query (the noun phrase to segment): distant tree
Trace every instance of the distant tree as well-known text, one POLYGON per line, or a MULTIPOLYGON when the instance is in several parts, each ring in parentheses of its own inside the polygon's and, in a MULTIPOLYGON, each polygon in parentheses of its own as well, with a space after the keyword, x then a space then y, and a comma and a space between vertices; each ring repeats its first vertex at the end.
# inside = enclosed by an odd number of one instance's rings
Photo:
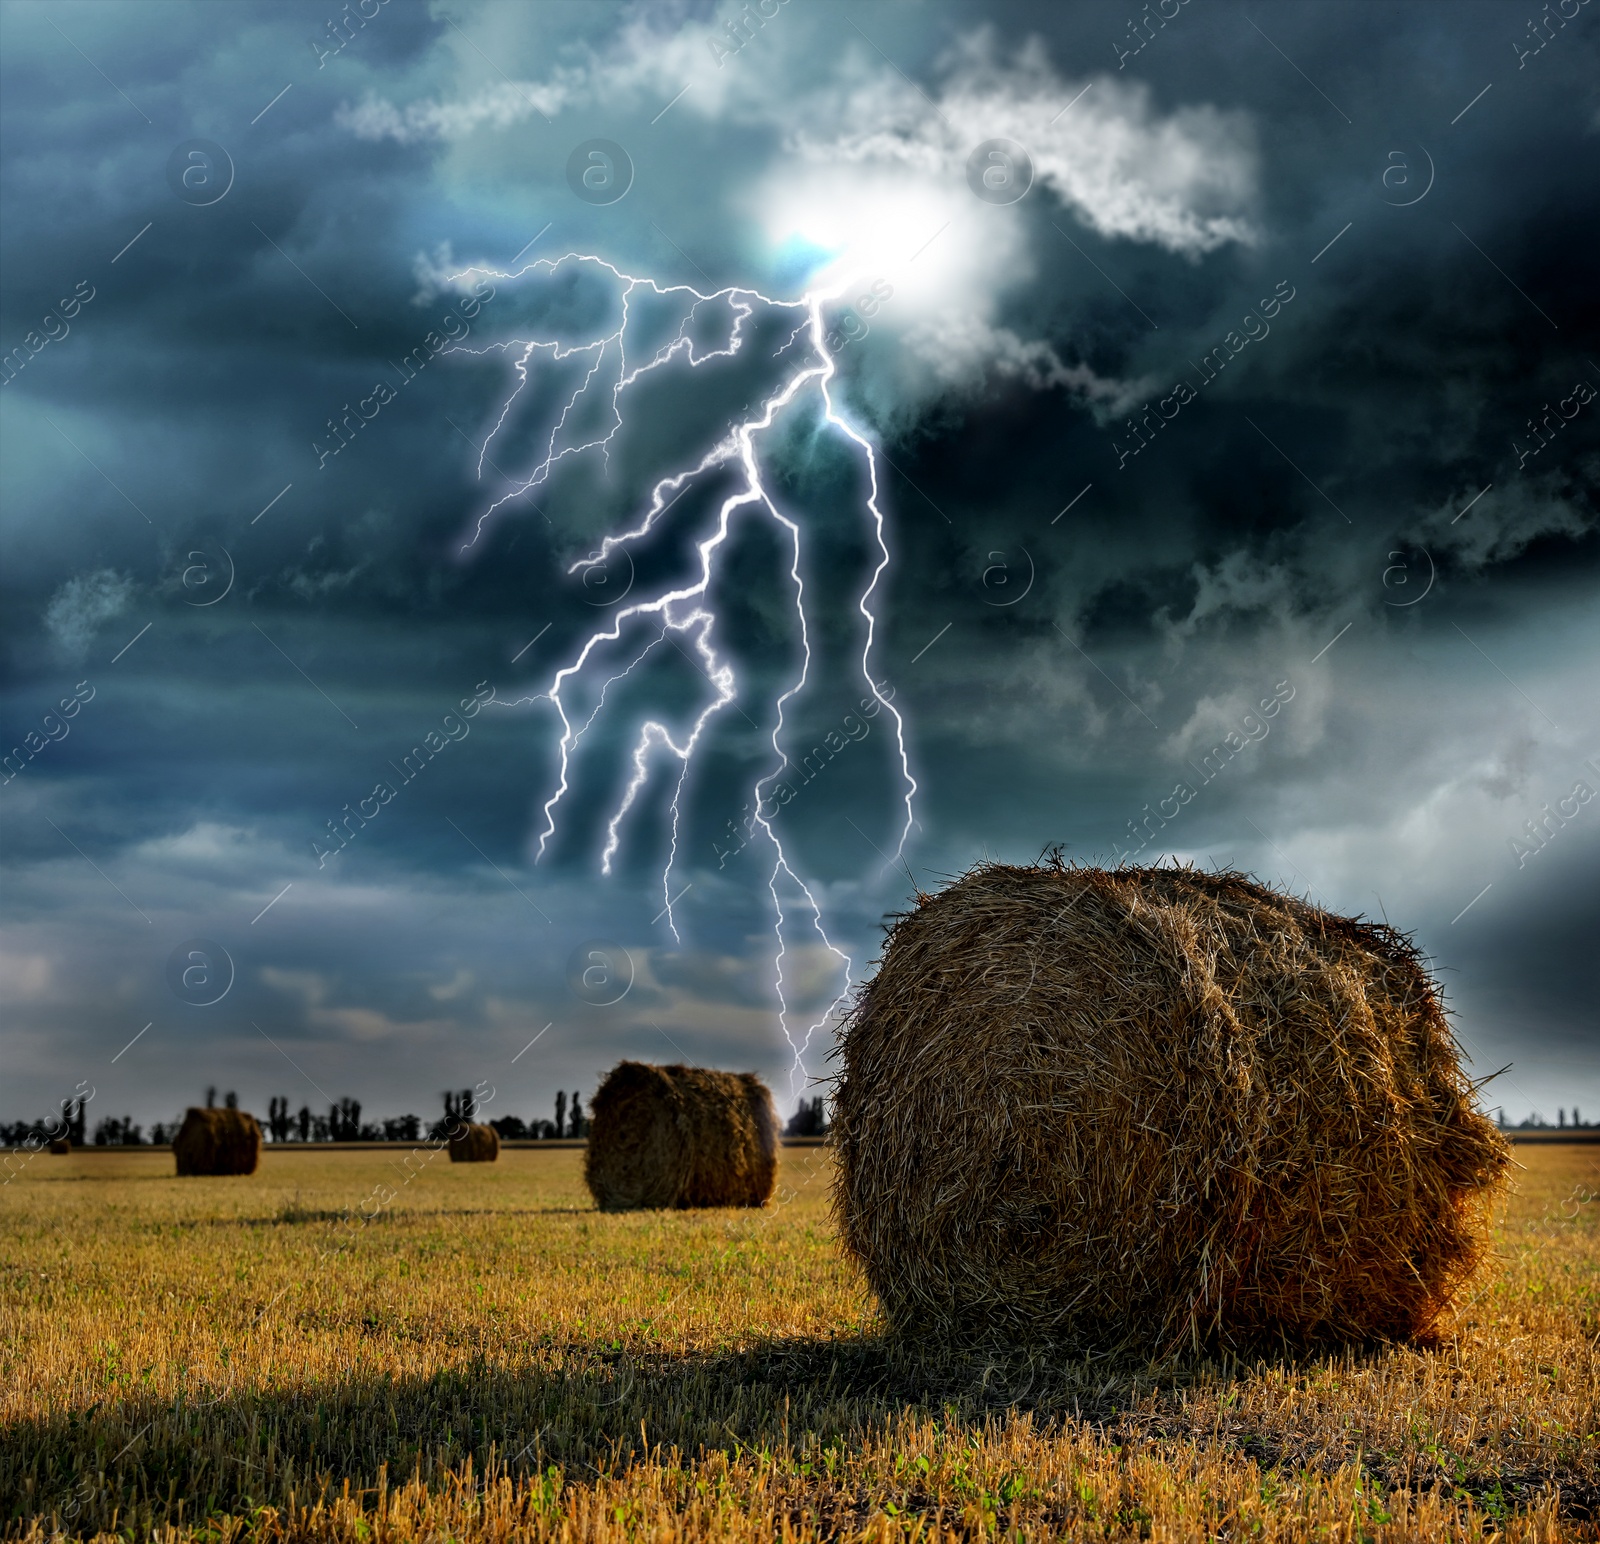
POLYGON ((569 1131, 572 1138, 576 1139, 585 1136, 587 1131, 587 1122, 583 1115, 578 1091, 574 1091, 571 1099, 569 1131))
POLYGON ((522 1119, 513 1115, 507 1115, 491 1121, 488 1123, 497 1133, 502 1140, 525 1140, 528 1136, 528 1127, 522 1119))
POLYGON ((68 1139, 76 1146, 83 1146, 86 1121, 86 1101, 81 1098, 70 1098, 61 1102, 62 1116, 68 1139))
POLYGON ((817 1096, 809 1100, 801 1098, 795 1114, 786 1125, 784 1134, 791 1137, 820 1137, 825 1135, 827 1127, 824 1097, 817 1096))
POLYGON ((566 1127, 566 1117, 567 1099, 564 1091, 558 1091, 555 1101, 555 1128, 554 1135, 558 1138, 564 1136, 566 1127))
POLYGON ((445 1114, 444 1120, 435 1124, 429 1134, 436 1139, 448 1139, 473 1120, 477 1108, 471 1089, 463 1089, 458 1092, 446 1090, 443 1095, 445 1114))
POLYGON ((330 1108, 329 1119, 330 1139, 338 1141, 354 1141, 360 1138, 360 1103, 345 1096, 330 1108))
POLYGON ((238 1109, 238 1097, 236 1092, 229 1090, 224 1097, 224 1102, 226 1109, 238 1109))
POLYGON ((269 1111, 268 1128, 274 1143, 282 1143, 288 1141, 293 1128, 286 1096, 274 1096, 269 1099, 269 1111))
POLYGON ((415 1114, 408 1114, 404 1116, 386 1119, 383 1123, 383 1135, 385 1140, 414 1142, 419 1139, 421 1128, 421 1121, 415 1114))
POLYGON ((328 1117, 320 1115, 313 1115, 311 1119, 311 1140, 319 1142, 332 1141, 332 1132, 328 1117))
POLYGON ((215 1107, 216 1095, 216 1088, 213 1086, 209 1086, 206 1091, 206 1096, 205 1103, 207 1108, 215 1107))
POLYGON ((298 1131, 298 1140, 303 1143, 311 1140, 313 1121, 313 1115, 308 1107, 302 1106, 296 1119, 296 1123, 298 1131))
POLYGON ((94 1134, 93 1141, 96 1146, 121 1146, 142 1145, 142 1128, 131 1121, 131 1117, 125 1117, 120 1120, 108 1117, 98 1122, 94 1134))

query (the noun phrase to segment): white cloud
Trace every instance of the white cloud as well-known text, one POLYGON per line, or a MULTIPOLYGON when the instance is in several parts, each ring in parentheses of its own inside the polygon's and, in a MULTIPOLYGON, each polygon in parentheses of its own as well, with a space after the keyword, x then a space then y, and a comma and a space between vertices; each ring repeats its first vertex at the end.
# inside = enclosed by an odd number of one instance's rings
MULTIPOLYGON (((903 347, 867 350, 861 392, 885 418, 993 377, 1076 392, 1109 414, 1124 410, 1146 384, 1105 379, 1045 341, 1021 337, 1000 319, 1005 294, 1035 274, 1021 210, 984 203, 967 186, 967 159, 982 141, 1004 137, 1024 145, 1035 169, 1029 201, 1058 201, 1057 223, 1075 219, 1103 237, 1151 245, 1194 260, 1227 244, 1255 242, 1258 166, 1253 127, 1246 114, 1199 103, 1162 114, 1143 85, 1106 78, 1063 80, 1036 39, 1003 59, 988 28, 968 35, 936 67, 938 83, 929 97, 854 39, 816 76, 803 47, 748 49, 721 68, 725 30, 695 21, 665 33, 640 20, 627 25, 607 47, 554 66, 543 81, 498 83, 457 101, 421 100, 402 107, 376 96, 340 112, 338 121, 360 137, 410 142, 462 140, 480 130, 597 104, 617 112, 645 111, 674 100, 676 113, 769 131, 778 147, 769 169, 744 195, 747 210, 765 231, 774 268, 813 258, 807 286, 848 304, 859 286, 879 283, 891 292, 872 325, 903 347)), ((797 19, 780 12, 763 44, 797 19)))
POLYGON ((1246 114, 1203 105, 1182 108, 1164 117, 1152 108, 1147 87, 1100 75, 1087 82, 1062 80, 1054 71, 1039 40, 1030 40, 1008 64, 996 57, 992 35, 985 31, 968 36, 946 62, 946 76, 937 99, 927 103, 887 77, 878 89, 853 91, 829 137, 803 129, 793 142, 804 157, 825 163, 887 166, 971 199, 966 183, 966 161, 976 146, 989 139, 1011 139, 1027 150, 1037 179, 1098 234, 1149 242, 1193 258, 1231 242, 1252 243, 1257 235, 1251 212, 1257 195, 1258 163, 1252 124, 1246 114))
POLYGON ((70 579, 59 588, 48 603, 44 618, 45 625, 62 657, 72 661, 83 660, 99 627, 126 609, 133 592, 133 580, 110 569, 102 569, 70 579))
POLYGON ((402 144, 428 140, 461 138, 485 125, 503 130, 536 114, 550 116, 560 110, 566 93, 561 89, 532 82, 505 82, 489 86, 472 98, 450 104, 423 99, 400 109, 385 99, 370 94, 358 107, 341 106, 336 113, 336 122, 365 140, 391 139, 402 144))
POLYGON ((0 952, 0 997, 12 1005, 45 1000, 49 994, 52 983, 53 974, 51 957, 43 953, 22 953, 0 952))
POLYGON ((456 1032, 458 1027, 453 1019, 398 1019, 380 1010, 362 1006, 331 1004, 327 1001, 334 986, 323 972, 264 966, 259 971, 260 980, 269 987, 298 1002, 304 1012, 306 1027, 320 1037, 357 1043, 388 1041, 424 1044, 456 1032))
POLYGON ((680 97, 682 113, 775 127, 798 158, 825 166, 894 169, 901 183, 937 184, 966 198, 965 160, 982 140, 1009 137, 1028 149, 1038 179, 1100 235, 1149 242, 1189 256, 1256 239, 1257 157, 1253 127, 1246 113, 1200 104, 1162 115, 1152 107, 1147 86, 1106 76, 1067 82, 1055 73, 1040 39, 1030 39, 1008 62, 999 57, 991 28, 969 34, 941 61, 938 94, 928 98, 885 63, 855 48, 842 53, 832 75, 818 85, 784 81, 785 55, 746 56, 735 71, 720 67, 711 42, 723 40, 723 29, 692 21, 667 34, 641 20, 628 24, 606 51, 589 49, 582 63, 557 65, 544 81, 501 81, 453 103, 425 98, 401 107, 378 95, 340 109, 335 120, 361 138, 410 142, 461 139, 485 127, 505 129, 536 115, 552 118, 566 108, 597 104, 625 110, 680 97))
POLYGON ((475 979, 473 972, 463 967, 458 968, 449 982, 428 987, 428 994, 436 1001, 449 1002, 459 998, 474 985, 475 979))
POLYGON ((971 389, 990 376, 1076 391, 1109 414, 1124 410, 1148 384, 1105 379, 1082 364, 1065 362, 1051 343, 1023 338, 998 319, 1007 292, 1033 278, 1036 266, 1019 206, 995 206, 975 196, 967 181, 967 160, 977 145, 998 137, 1022 144, 1032 160, 1035 183, 1027 198, 1054 197, 1097 234, 1152 244, 1194 260, 1227 242, 1252 243, 1257 164, 1252 129, 1245 116, 1201 105, 1161 117, 1144 88, 1099 77, 1087 83, 1059 79, 1035 41, 1008 63, 997 61, 988 35, 970 37, 949 61, 940 95, 931 104, 887 72, 838 92, 831 114, 802 113, 787 140, 788 157, 773 169, 753 197, 774 250, 815 249, 820 260, 811 285, 850 302, 861 285, 888 296, 872 311, 872 323, 904 345, 892 362, 880 356, 868 372, 868 398, 901 410, 953 389, 971 389))

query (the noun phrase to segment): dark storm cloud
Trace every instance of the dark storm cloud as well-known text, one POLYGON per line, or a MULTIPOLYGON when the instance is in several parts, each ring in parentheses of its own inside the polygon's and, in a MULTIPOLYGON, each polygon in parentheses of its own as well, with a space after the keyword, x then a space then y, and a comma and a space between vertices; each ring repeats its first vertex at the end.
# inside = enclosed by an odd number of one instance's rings
MULTIPOLYGON (((584 249, 676 284, 748 283, 792 297, 819 256, 800 236, 841 216, 852 239, 896 200, 895 253, 867 265, 891 292, 865 338, 840 349, 840 402, 881 436, 892 546, 876 671, 907 715, 922 802, 911 864, 923 885, 982 854, 1161 852, 1241 864, 1351 911, 1386 907, 1450 968, 1469 1046, 1530 1069, 1507 1106, 1558 1104, 1593 1036, 1580 926, 1595 910, 1590 805, 1520 867, 1511 844, 1594 756, 1596 477, 1596 42, 1581 16, 1528 56, 1526 16, 1503 6, 1375 7, 1359 29, 1341 7, 1186 6, 1133 47, 1133 7, 885 6, 856 17, 791 0, 731 52, 724 8, 388 4, 357 28, 318 6, 5 6, 5 120, 4 446, 6 745, 44 745, 8 783, 8 1012, 20 1100, 41 1111, 149 1021, 158 1026, 115 1066, 130 1106, 165 1117, 177 1083, 233 1080, 262 1098, 300 1077, 398 1108, 501 1064, 518 1099, 583 1085, 616 1054, 703 1056, 785 1077, 793 1058, 775 1024, 766 860, 729 850, 797 658, 781 543, 770 529, 743 529, 716 601, 741 684, 685 794, 680 947, 661 921, 669 789, 646 790, 612 881, 594 869, 645 704, 687 721, 708 685, 683 651, 652 662, 595 727, 550 860, 528 864, 556 772, 549 705, 486 709, 403 785, 403 760, 486 682, 504 704, 535 694, 600 612, 565 569, 776 377, 760 363, 777 318, 730 367, 650 387, 608 465, 574 466, 463 545, 576 381, 539 375, 479 483, 475 463, 511 378, 494 345, 538 325, 581 330, 617 301, 594 277, 449 284, 450 272, 584 249), (239 985, 214 1019, 173 1001, 162 972, 178 942, 215 933, 239 953, 239 985), (1016 206, 978 204, 965 185, 967 138, 1034 138, 1038 183, 1016 206), (590 941, 620 941, 639 962, 628 997, 602 1009, 573 995, 567 960, 590 941), (628 147, 636 185, 610 207, 573 196, 566 157, 594 136, 628 147), (227 149, 234 181, 217 203, 184 202, 168 182, 172 151, 198 138, 227 149), (1294 689, 1263 735, 1245 722, 1284 681, 1294 689), (67 723, 58 704, 82 681, 95 693, 67 723)), ((861 459, 799 416, 773 439, 772 482, 812 535, 814 690, 787 710, 791 756, 820 745, 860 695, 858 589, 874 558, 859 521, 861 459)), ((883 720, 821 766, 784 815, 797 858, 861 973, 883 913, 902 905, 893 745, 883 720)), ((728 478, 700 485, 633 577, 643 593, 685 571, 728 478)), ((789 954, 791 990, 814 1017, 844 984, 813 935, 789 954)))

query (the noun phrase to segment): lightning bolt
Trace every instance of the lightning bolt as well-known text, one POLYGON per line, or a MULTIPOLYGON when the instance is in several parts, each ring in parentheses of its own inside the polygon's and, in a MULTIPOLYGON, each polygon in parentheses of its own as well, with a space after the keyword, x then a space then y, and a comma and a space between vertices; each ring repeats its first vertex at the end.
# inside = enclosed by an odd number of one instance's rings
POLYGON ((640 726, 631 754, 631 774, 607 826, 600 870, 610 875, 626 817, 650 779, 653 758, 664 755, 677 762, 670 805, 670 843, 662 875, 663 915, 679 943, 671 883, 679 849, 682 797, 695 752, 713 719, 738 697, 735 670, 716 650, 716 616, 707 599, 721 553, 742 511, 766 517, 780 530, 788 555, 801 658, 798 676, 776 699, 771 741, 775 762, 753 785, 749 833, 759 830, 772 855, 767 879, 776 944, 773 979, 781 1029, 794 1057, 790 1084, 804 1078, 804 1058, 812 1039, 848 994, 854 966, 848 954, 828 937, 820 905, 786 854, 769 791, 792 764, 782 744, 788 706, 809 684, 811 656, 801 524, 782 510, 764 482, 756 446, 783 410, 814 392, 821 418, 861 455, 868 475, 865 512, 878 558, 855 604, 866 626, 860 668, 869 690, 893 723, 904 817, 890 862, 898 860, 912 831, 917 783, 909 766, 904 719, 874 681, 871 665, 878 621, 872 602, 890 561, 874 444, 841 413, 832 390, 838 367, 827 346, 823 308, 848 290, 851 280, 786 301, 737 285, 707 293, 631 275, 593 254, 571 253, 529 264, 513 273, 475 265, 452 278, 461 282, 478 275, 509 282, 540 272, 552 277, 568 267, 593 271, 615 287, 619 318, 613 330, 577 343, 548 337, 521 338, 458 352, 506 354, 516 380, 479 451, 478 475, 538 362, 584 361, 582 378, 560 406, 533 467, 483 510, 460 551, 469 553, 501 509, 546 484, 561 462, 595 452, 606 460, 625 422, 625 397, 640 381, 679 360, 692 370, 737 355, 748 341, 746 325, 761 307, 794 315, 797 324, 771 358, 780 360, 804 337, 810 345, 769 395, 692 461, 660 478, 632 527, 604 537, 598 550, 568 566, 568 574, 589 577, 651 535, 673 504, 703 475, 723 468, 738 473, 741 481, 722 501, 712 531, 698 540, 699 572, 693 580, 617 610, 609 626, 596 629, 528 702, 548 701, 560 721, 557 785, 544 805, 536 862, 556 831, 556 811, 570 790, 571 756, 604 707, 607 691, 669 641, 698 667, 713 691, 687 731, 676 739, 667 724, 651 717, 640 726), (843 986, 824 1012, 798 1036, 791 1031, 786 962, 787 897, 841 968, 843 986), (685 305, 676 335, 634 361, 628 352, 635 297, 641 294, 685 305), (642 627, 649 641, 603 682, 586 718, 569 711, 568 689, 591 684, 609 647, 642 627), (718 347, 697 346, 691 328, 721 307, 728 319, 718 347), (595 393, 607 394, 601 424, 585 434, 573 427, 595 393))

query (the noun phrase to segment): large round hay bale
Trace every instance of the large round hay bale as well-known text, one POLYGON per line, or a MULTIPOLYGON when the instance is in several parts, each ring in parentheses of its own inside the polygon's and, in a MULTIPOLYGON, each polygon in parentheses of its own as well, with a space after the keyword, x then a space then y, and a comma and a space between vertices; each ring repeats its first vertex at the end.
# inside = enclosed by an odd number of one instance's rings
POLYGON ((1013 867, 986 863, 899 920, 846 1025, 835 1109, 836 1205, 844 1239, 898 1330, 1149 1351, 1424 1336, 1440 1322, 1488 1249, 1488 1211, 1509 1163, 1508 1143, 1476 1108, 1434 983, 1409 939, 1386 926, 1333 915, 1235 874, 1168 868, 1013 867))
POLYGON ((499 1156, 500 1144, 498 1133, 488 1124, 464 1122, 457 1126, 447 1143, 450 1161, 456 1163, 496 1162, 499 1156))
POLYGON ((593 1099, 584 1179, 599 1207, 606 1211, 652 1208, 763 1206, 772 1193, 777 1169, 778 1123, 769 1090, 754 1073, 731 1073, 681 1065, 657 1066, 625 1060, 612 1069, 593 1099))
POLYGON ((247 1175, 255 1172, 258 1165, 262 1141, 262 1130, 253 1114, 229 1108, 190 1107, 172 1145, 178 1175, 247 1175))
POLYGON ((72 1147, 70 1139, 64 1136, 50 1139, 47 1145, 48 1152, 53 1155, 67 1155, 71 1153, 72 1147))

